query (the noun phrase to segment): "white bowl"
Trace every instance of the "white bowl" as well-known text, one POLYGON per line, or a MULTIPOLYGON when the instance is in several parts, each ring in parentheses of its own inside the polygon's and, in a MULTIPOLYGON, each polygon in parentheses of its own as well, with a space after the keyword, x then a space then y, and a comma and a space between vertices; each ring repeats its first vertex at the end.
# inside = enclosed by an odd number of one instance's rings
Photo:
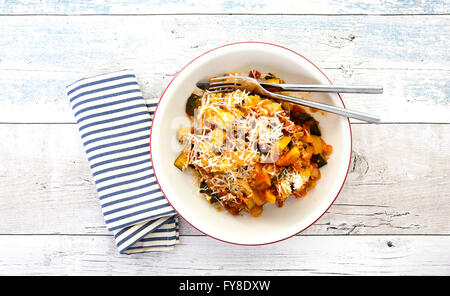
MULTIPOLYGON (((327 165, 321 168, 321 178, 313 189, 303 198, 288 197, 282 209, 270 204, 265 206, 262 215, 256 218, 246 214, 234 216, 225 211, 218 211, 199 193, 199 189, 193 182, 193 176, 176 168, 173 163, 183 147, 176 142, 176 130, 190 125, 185 114, 185 102, 195 88, 196 82, 204 79, 213 74, 221 74, 227 72, 247 72, 252 69, 257 69, 262 73, 271 72, 289 83, 322 84, 332 84, 321 70, 304 57, 286 48, 272 44, 256 42, 243 42, 222 46, 207 52, 193 60, 178 73, 168 85, 161 98, 154 115, 151 136, 150 146, 154 172, 162 191, 171 205, 184 220, 200 231, 209 236, 225 242, 246 245, 256 245, 276 242, 290 237, 306 229, 325 213, 337 197, 345 181, 350 164, 352 143, 350 123, 347 118, 329 113, 323 115, 319 111, 312 115, 319 121, 323 139, 334 148, 327 165)), ((312 93, 311 100, 344 107, 343 101, 338 94, 330 94, 312 93)))

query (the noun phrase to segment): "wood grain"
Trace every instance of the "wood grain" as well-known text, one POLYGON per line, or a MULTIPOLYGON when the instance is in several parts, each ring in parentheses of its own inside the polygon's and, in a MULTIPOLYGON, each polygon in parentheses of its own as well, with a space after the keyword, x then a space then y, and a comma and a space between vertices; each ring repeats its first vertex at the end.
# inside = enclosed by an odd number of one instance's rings
POLYGON ((278 43, 301 53, 310 59, 325 71, 335 83, 352 84, 382 84, 385 89, 384 95, 343 95, 347 107, 381 116, 382 122, 450 122, 449 109, 450 83, 444 77, 449 76, 450 66, 448 55, 450 16, 350 16, 345 18, 334 16, 254 16, 250 18, 241 15, 231 16, 181 16, 98 16, 82 17, 78 16, 0 17, 3 32, 0 36, 0 122, 74 122, 65 97, 65 86, 82 77, 113 70, 129 68, 136 72, 145 97, 150 98, 159 97, 166 85, 179 69, 204 51, 226 43, 245 40, 257 40, 278 43), (208 30, 215 31, 217 35, 210 34, 208 30))
MULTIPOLYGON (((362 111, 379 116, 383 123, 395 122, 404 123, 428 122, 435 123, 450 123, 449 111, 450 83, 443 80, 444 75, 449 75, 450 71, 422 70, 372 69, 360 69, 342 65, 340 69, 323 69, 328 77, 336 84, 354 85, 361 84, 378 84, 384 86, 384 93, 379 95, 341 94, 347 108, 362 111)), ((74 116, 65 94, 65 87, 70 81, 74 81, 83 74, 46 71, 32 71, 0 70, 0 101, 0 122, 7 123, 75 123, 74 116)), ((159 97, 169 81, 173 78, 173 74, 154 73, 146 69, 141 69, 136 66, 136 73, 144 96, 149 99, 159 97)))
POLYGON ((141 65, 142 69, 151 65, 154 72, 174 74, 183 65, 200 53, 217 46, 232 42, 254 40, 278 43, 300 52, 323 68, 340 68, 342 64, 355 66, 356 68, 395 69, 431 69, 450 70, 450 62, 447 55, 450 20, 450 15, 419 16, 258 16, 232 15, 224 16, 208 15, 202 16, 190 15, 156 16, 1 16, 0 20, 2 24, 0 69, 41 70, 51 70, 61 72, 91 73, 120 66, 134 66, 141 65), (17 44, 27 44, 23 48, 17 44), (428 50, 432 46, 433 50, 428 50))
POLYGON ((449 175, 450 171, 450 86, 449 81, 450 1, 404 1, 400 0, 366 1, 351 0, 281 1, 222 0, 212 1, 174 0, 151 1, 144 4, 137 0, 39 1, 0 1, 0 188, 0 275, 450 275, 449 175), (179 69, 201 53, 223 44, 248 40, 261 41, 279 44, 299 52, 315 63, 337 84, 382 84, 385 90, 383 95, 343 95, 347 107, 381 116, 382 125, 353 124, 353 157, 347 181, 337 201, 320 220, 298 236, 276 244, 260 247, 242 247, 224 244, 205 236, 186 223, 181 223, 181 243, 172 251, 129 256, 119 255, 112 236, 105 227, 88 165, 64 90, 65 86, 81 77, 126 68, 135 70, 145 98, 157 98, 179 69))
POLYGON ((270 276, 289 275, 450 275, 450 255, 447 250, 450 246, 450 237, 430 236, 300 236, 275 244, 257 247, 247 247, 227 245, 207 237, 182 237, 179 245, 173 251, 149 253, 129 256, 119 255, 111 236, 71 236, 51 235, 43 236, 5 235, 0 237, 0 275, 233 275, 266 275, 270 276))
MULTIPOLYGON (((450 133, 450 125, 417 124, 405 125, 364 125, 353 125, 353 159, 347 182, 337 201, 320 220, 302 234, 308 235, 387 234, 450 234, 448 215, 450 211, 448 200, 450 168, 450 138, 444 136, 450 133)), ((105 228, 88 164, 81 145, 76 124, 1 124, 0 136, 7 145, 0 145, 0 180, 2 187, 0 194, 0 206, 2 219, 0 234, 108 234, 105 228)), ((181 235, 201 235, 198 231, 183 223, 181 235)))
POLYGON ((21 14, 122 14, 228 14, 344 14, 442 14, 449 13, 449 1, 404 1, 398 0, 372 1, 342 0, 334 1, 318 0, 314 1, 300 0, 261 1, 219 0, 209 1, 177 0, 149 1, 144 4, 137 0, 126 1, 122 0, 106 1, 64 1, 52 0, 39 3, 35 2, 14 0, 16 1, 5 1, 0 3, 0 11, 4 14, 16 15, 21 14))

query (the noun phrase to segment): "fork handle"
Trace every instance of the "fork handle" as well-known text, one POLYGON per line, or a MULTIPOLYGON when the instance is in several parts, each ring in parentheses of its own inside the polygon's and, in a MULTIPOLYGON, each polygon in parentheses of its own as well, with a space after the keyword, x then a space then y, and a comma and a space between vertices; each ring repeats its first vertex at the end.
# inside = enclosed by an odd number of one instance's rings
POLYGON ((377 86, 353 86, 331 85, 314 85, 292 84, 283 84, 263 83, 259 83, 265 88, 273 88, 273 91, 294 91, 317 92, 325 92, 348 93, 375 94, 379 94, 383 93, 383 87, 377 86))
POLYGON ((380 123, 380 119, 374 117, 368 114, 363 113, 358 111, 354 111, 343 108, 320 103, 307 100, 299 98, 282 95, 281 94, 271 93, 272 97, 293 103, 329 112, 339 115, 348 117, 372 123, 376 123, 376 124, 380 123))

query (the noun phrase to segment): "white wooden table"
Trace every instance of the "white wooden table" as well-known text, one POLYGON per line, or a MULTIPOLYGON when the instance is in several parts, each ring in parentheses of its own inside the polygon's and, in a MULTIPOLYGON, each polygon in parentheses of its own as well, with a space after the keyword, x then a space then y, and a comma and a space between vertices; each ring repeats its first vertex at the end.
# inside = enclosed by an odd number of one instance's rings
POLYGON ((18 1, 0 1, 0 160, 0 275, 372 275, 450 275, 450 105, 450 1, 351 1, 241 1, 160 1, 156 4, 137 1, 43 1, 18 1), (322 68, 335 84, 382 84, 385 90, 383 95, 342 95, 347 107, 379 115, 383 123, 376 126, 353 121, 353 158, 348 179, 337 201, 320 220, 300 235, 279 243, 260 247, 244 247, 225 244, 205 236, 183 222, 180 231, 180 244, 172 251, 127 256, 118 254, 112 235, 105 227, 87 162, 64 90, 66 85, 84 76, 125 68, 134 69, 146 98, 158 97, 174 74, 189 61, 205 51, 226 43, 250 40, 276 43, 300 52, 322 68))

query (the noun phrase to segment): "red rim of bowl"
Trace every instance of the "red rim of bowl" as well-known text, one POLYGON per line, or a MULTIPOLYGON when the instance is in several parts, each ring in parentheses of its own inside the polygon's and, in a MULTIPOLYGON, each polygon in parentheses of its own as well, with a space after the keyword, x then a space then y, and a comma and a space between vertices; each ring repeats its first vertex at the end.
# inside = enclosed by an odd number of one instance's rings
MULTIPOLYGON (((150 154, 152 166, 154 171, 154 175, 160 189, 168 202, 181 218, 194 228, 204 234, 210 237, 219 241, 227 243, 236 245, 249 246, 253 246, 266 245, 276 243, 290 238, 299 234, 307 229, 318 221, 329 209, 334 203, 342 190, 347 178, 351 162, 352 154, 352 133, 351 126, 349 118, 348 120, 350 135, 350 151, 348 168, 346 173, 342 184, 338 192, 333 200, 324 212, 315 220, 311 224, 295 233, 284 238, 275 241, 263 243, 251 244, 244 244, 227 241, 213 236, 199 229, 192 224, 179 213, 173 206, 170 202, 163 190, 158 180, 156 172, 154 168, 152 152, 151 145, 151 139, 153 123, 150 130, 150 154)), ((172 79, 167 86, 161 96, 158 102, 154 112, 152 122, 155 118, 159 105, 165 94, 167 90, 180 73, 196 60, 212 51, 225 47, 240 44, 262 44, 274 46, 287 50, 297 55, 307 61, 311 64, 332 84, 331 80, 327 77, 323 71, 308 59, 302 55, 286 47, 271 43, 266 42, 252 41, 244 41, 242 42, 237 42, 223 45, 209 50, 198 56, 192 60, 182 68, 177 73, 172 79)), ((345 105, 339 93, 337 94, 342 103, 345 109, 345 105)))

